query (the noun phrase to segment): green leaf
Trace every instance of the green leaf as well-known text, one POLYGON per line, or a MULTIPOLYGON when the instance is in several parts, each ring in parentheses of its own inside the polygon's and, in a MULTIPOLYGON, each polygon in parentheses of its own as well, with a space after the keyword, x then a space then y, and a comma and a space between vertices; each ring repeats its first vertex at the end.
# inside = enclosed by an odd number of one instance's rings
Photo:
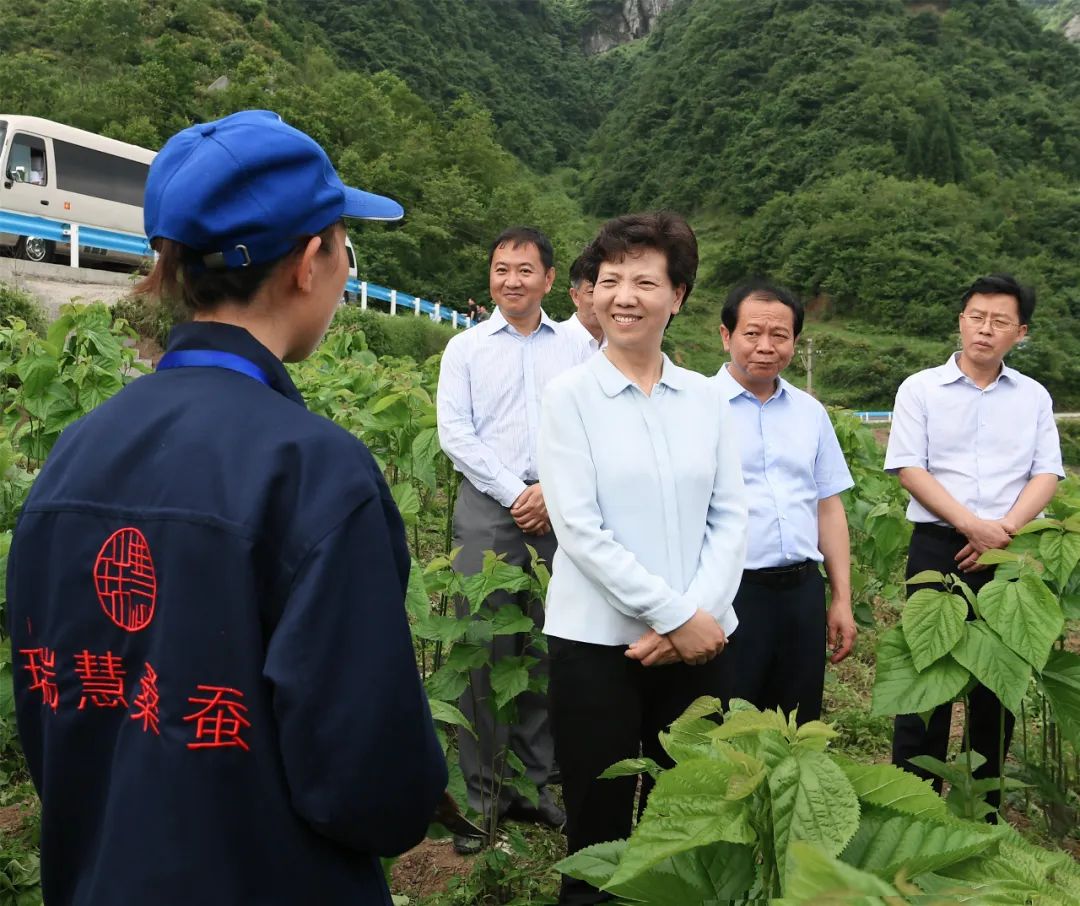
POLYGON ((21 380, 20 396, 31 398, 42 397, 49 386, 57 377, 57 364, 55 359, 40 352, 22 359, 15 368, 16 373, 21 380))
POLYGON ((711 717, 715 715, 722 715, 724 711, 724 705, 722 699, 712 696, 701 696, 694 700, 680 716, 673 722, 672 727, 693 722, 701 718, 711 717))
POLYGON ((470 722, 462 712, 455 706, 443 701, 432 699, 429 704, 433 719, 451 725, 455 725, 463 728, 475 738, 476 734, 470 722))
POLYGON ((406 611, 414 620, 426 617, 430 614, 431 603, 425 586, 423 570, 414 558, 411 564, 405 600, 406 611))
POLYGON ((840 857, 844 862, 883 877, 892 877, 902 870, 910 877, 925 872, 936 871, 992 847, 1000 833, 988 825, 982 826, 974 822, 941 822, 905 815, 868 805, 864 811, 858 831, 840 857))
POLYGON ((378 414, 389 408, 404 399, 406 394, 402 392, 395 392, 381 398, 369 407, 368 411, 373 415, 378 414))
POLYGON ((1071 652, 1054 649, 1041 675, 1040 682, 1054 715, 1055 719, 1063 734, 1074 746, 1080 746, 1080 655, 1071 652))
POLYGON ((490 679, 496 707, 501 708, 529 688, 529 670, 539 662, 537 658, 529 656, 502 657, 492 666, 490 679))
POLYGON ((445 665, 428 677, 424 683, 430 699, 445 701, 457 701, 468 686, 468 674, 445 665))
POLYGON ((786 736, 788 732, 788 720, 777 710, 760 712, 755 710, 741 710, 729 714, 721 726, 714 729, 712 734, 714 738, 727 740, 740 736, 759 733, 771 730, 777 731, 786 736))
POLYGON ((930 782, 892 765, 882 764, 862 765, 844 758, 833 758, 851 782, 859 799, 865 803, 920 817, 945 819, 949 813, 944 801, 934 790, 930 782))
POLYGON ((797 727, 794 743, 794 748, 806 748, 823 751, 827 745, 828 741, 840 735, 828 725, 821 721, 814 720, 797 727))
POLYGON ((933 663, 951 651, 961 637, 968 608, 966 602, 960 597, 949 592, 930 589, 918 590, 908 599, 903 608, 901 621, 905 638, 915 667, 920 673, 933 663))
POLYGON ((482 668, 490 662, 490 653, 488 648, 481 644, 463 643, 455 644, 446 661, 446 666, 459 671, 467 671, 482 668))
POLYGON ((588 847, 564 859, 555 866, 557 870, 608 891, 622 899, 650 906, 671 906, 675 904, 718 904, 743 899, 753 883, 755 875, 753 850, 746 846, 720 842, 683 852, 662 861, 624 883, 611 885, 610 881, 627 846, 627 841, 619 840, 588 847))
POLYGON ((1045 518, 1040 518, 1031 521, 1019 529, 1015 534, 1018 536, 1041 532, 1049 528, 1060 528, 1062 524, 1059 520, 1045 518))
POLYGON ((863 906, 885 902, 882 897, 900 897, 897 890, 873 874, 860 870, 831 857, 814 846, 796 841, 791 844, 788 853, 788 866, 784 890, 784 902, 858 903, 863 906))
POLYGON ((988 624, 1008 647, 1038 670, 1044 667, 1052 645, 1063 631, 1064 619, 1056 597, 1037 576, 1025 572, 1015 581, 993 580, 981 589, 978 595, 979 612, 988 624))
POLYGON ((855 833, 859 824, 860 807, 854 788, 841 769, 824 753, 800 750, 776 766, 767 777, 772 801, 773 830, 776 861, 782 873, 786 871, 789 842, 796 841, 813 843, 830 856, 839 854, 855 833))
POLYGON ((875 716, 927 712, 938 705, 954 700, 962 691, 969 680, 969 672, 955 661, 951 655, 946 655, 921 672, 916 670, 901 627, 895 627, 880 638, 877 649, 877 663, 871 714, 875 716))
POLYGON ((534 625, 532 618, 522 613, 519 607, 513 604, 509 604, 502 607, 492 615, 493 635, 498 636, 529 632, 533 629, 534 625))
POLYGON ((627 776, 636 776, 643 773, 648 773, 654 780, 664 770, 650 757, 624 759, 610 766, 599 775, 599 779, 614 779, 627 776))
POLYGON ((442 453, 439 442, 437 430, 433 428, 424 428, 414 437, 411 448, 413 476, 432 490, 436 490, 436 471, 435 464, 438 458, 442 453))
POLYGON ((749 808, 746 801, 727 801, 722 796, 732 769, 719 762, 705 759, 695 759, 661 773, 650 796, 645 813, 630 840, 618 869, 610 881, 611 887, 629 880, 667 858, 713 842, 752 843, 756 838, 749 822, 749 808))
POLYGON ((410 483, 405 482, 393 485, 390 490, 394 500, 406 525, 410 525, 416 521, 421 508, 421 503, 419 495, 415 487, 410 483))
POLYGON ((703 718, 695 718, 691 720, 677 720, 673 723, 669 732, 659 733, 659 740, 666 753, 677 763, 693 758, 706 757, 711 753, 711 734, 717 730, 716 722, 703 718))
POLYGON ((964 635, 952 654, 959 663, 965 667, 984 685, 994 692, 1008 710, 1016 714, 1027 690, 1031 676, 1031 666, 1004 643, 987 624, 980 621, 966 623, 964 635))
POLYGON ((978 556, 977 563, 985 565, 994 565, 1019 561, 1022 555, 1007 549, 988 549, 978 556))
POLYGON ((924 570, 905 580, 905 584, 909 585, 926 584, 943 584, 945 580, 945 575, 941 572, 933 570, 924 570))
POLYGON ((1039 557, 1058 584, 1059 588, 1064 588, 1080 560, 1080 533, 1046 532, 1041 537, 1039 547, 1039 557))
POLYGON ((491 551, 486 551, 481 572, 465 577, 462 582, 462 588, 470 603, 471 608, 474 613, 491 594, 497 591, 519 592, 529 589, 532 583, 531 578, 518 566, 506 563, 504 557, 495 554, 491 551))

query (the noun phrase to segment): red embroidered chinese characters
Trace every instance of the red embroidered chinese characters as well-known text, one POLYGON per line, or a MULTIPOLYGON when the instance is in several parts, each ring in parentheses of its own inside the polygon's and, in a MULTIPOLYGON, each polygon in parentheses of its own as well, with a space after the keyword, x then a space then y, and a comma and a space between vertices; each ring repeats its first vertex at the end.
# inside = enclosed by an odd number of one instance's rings
POLYGON ((139 691, 134 700, 133 707, 134 712, 130 716, 132 720, 141 720, 143 732, 152 732, 156 735, 160 735, 159 724, 159 706, 160 700, 157 685, 158 676, 151 664, 147 662, 145 666, 145 670, 139 681, 139 691))
POLYGON ((153 617, 157 591, 156 571, 145 536, 137 528, 127 527, 114 532, 104 543, 95 561, 93 574, 99 601, 106 615, 118 626, 130 632, 136 632, 146 627, 153 617))
POLYGON ((58 688, 55 681, 56 675, 56 652, 46 647, 31 649, 20 649, 20 654, 26 656, 27 662, 23 669, 30 672, 32 680, 29 691, 39 690, 42 695, 43 704, 50 706, 54 711, 58 709, 59 699, 58 688))
POLYGON ((232 688, 199 684, 198 691, 211 694, 211 698, 189 697, 189 702, 194 705, 205 705, 202 709, 183 718, 185 722, 195 721, 195 741, 187 743, 188 749, 239 747, 248 752, 250 748, 240 734, 244 728, 251 727, 250 723, 244 716, 248 709, 241 702, 244 693, 232 688))
POLYGON ((79 710, 85 709, 88 698, 94 706, 105 708, 127 707, 128 704, 124 696, 124 679, 125 673, 121 660, 110 652, 96 656, 85 649, 75 656, 75 672, 82 683, 83 693, 78 706, 79 710))

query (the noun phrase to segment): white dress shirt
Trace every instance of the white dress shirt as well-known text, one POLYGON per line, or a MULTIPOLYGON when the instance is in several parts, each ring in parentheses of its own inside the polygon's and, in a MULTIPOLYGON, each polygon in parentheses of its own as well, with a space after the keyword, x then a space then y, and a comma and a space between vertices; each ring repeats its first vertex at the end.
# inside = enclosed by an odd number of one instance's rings
MULTIPOLYGON (((1005 517, 1032 476, 1049 473, 1064 478, 1058 433, 1049 394, 1041 384, 1004 364, 998 378, 983 390, 960 370, 954 354, 944 365, 922 371, 907 378, 897 392, 884 469, 894 473, 905 467, 925 468, 958 502, 981 519, 996 520, 1005 517)), ((912 522, 941 522, 940 518, 912 497, 906 514, 912 522)))
POLYGON ((570 318, 556 324, 557 330, 572 340, 585 344, 591 352, 595 352, 602 348, 602 342, 596 339, 581 321, 576 312, 570 318))
POLYGON ((735 380, 726 364, 714 378, 729 403, 741 454, 742 470, 749 503, 749 540, 746 569, 758 569, 784 566, 809 560, 820 562, 818 502, 854 486, 829 416, 820 402, 780 377, 776 391, 764 404, 735 380))
POLYGON ((731 603, 740 584, 746 545, 746 507, 739 461, 727 404, 709 378, 675 366, 665 356, 661 379, 648 397, 601 353, 551 382, 545 394, 539 451, 540 475, 548 511, 559 542, 546 603, 545 633, 565 639, 608 645, 631 644, 652 628, 663 635, 684 624, 699 608, 711 613, 729 636, 738 624, 731 603))
POLYGON ((542 311, 539 327, 526 337, 510 325, 497 308, 489 319, 452 337, 443 352, 437 395, 437 419, 440 444, 457 469, 479 490, 509 508, 526 487, 525 481, 537 480, 536 448, 540 417, 540 396, 551 378, 585 359, 589 353, 581 343, 571 341, 557 331, 556 326, 542 311))

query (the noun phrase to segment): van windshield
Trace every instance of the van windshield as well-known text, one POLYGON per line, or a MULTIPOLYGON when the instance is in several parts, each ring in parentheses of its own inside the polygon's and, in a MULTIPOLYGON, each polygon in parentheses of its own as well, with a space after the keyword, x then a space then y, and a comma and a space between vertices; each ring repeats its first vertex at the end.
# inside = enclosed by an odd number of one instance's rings
POLYGON ((7 129, 7 125, 6 121, 0 120, 0 154, 2 154, 7 129))

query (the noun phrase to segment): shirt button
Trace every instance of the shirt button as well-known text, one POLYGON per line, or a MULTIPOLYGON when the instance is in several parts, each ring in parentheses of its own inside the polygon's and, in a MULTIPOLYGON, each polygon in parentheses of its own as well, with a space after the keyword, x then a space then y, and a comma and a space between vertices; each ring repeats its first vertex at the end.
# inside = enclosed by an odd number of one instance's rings
POLYGON ((789 553, 789 554, 786 555, 786 559, 790 560, 794 558, 793 557, 794 555, 789 553))

